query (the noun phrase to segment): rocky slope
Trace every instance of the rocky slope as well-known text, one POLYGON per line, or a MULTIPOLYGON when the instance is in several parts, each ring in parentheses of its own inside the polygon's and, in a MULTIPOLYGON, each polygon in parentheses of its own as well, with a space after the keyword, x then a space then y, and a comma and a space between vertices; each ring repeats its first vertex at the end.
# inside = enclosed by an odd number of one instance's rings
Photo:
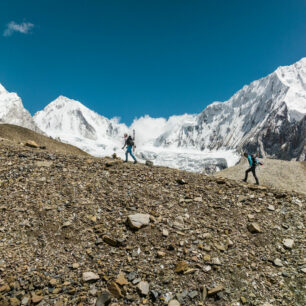
POLYGON ((51 138, 35 132, 29 129, 14 125, 8 124, 0 124, 0 138, 3 143, 16 144, 24 145, 29 141, 34 141, 37 145, 46 149, 50 153, 59 153, 79 155, 89 156, 87 153, 74 146, 60 142, 51 138))
MULTIPOLYGON (((295 191, 300 192, 306 194, 306 162, 289 161, 270 159, 261 159, 264 165, 260 165, 256 170, 260 183, 266 186, 283 189, 289 191, 295 191)), ((226 169, 221 171, 214 174, 217 177, 221 177, 241 181, 245 175, 245 171, 249 168, 249 164, 245 158, 242 158, 240 162, 235 166, 226 169)), ((248 177, 249 182, 255 182, 255 181, 251 172, 248 177)))
POLYGON ((31 115, 23 106, 21 98, 15 93, 9 93, 0 83, 0 123, 7 123, 16 125, 24 127, 40 133, 43 133, 37 126, 34 121, 31 115))
POLYGON ((119 160, 103 159, 57 153, 51 154, 45 150, 31 149, 2 142, 0 144, 1 167, 0 176, 0 305, 107 305, 219 305, 305 305, 305 213, 306 196, 293 192, 286 192, 260 186, 241 184, 234 181, 200 175, 172 169, 125 163, 119 160))

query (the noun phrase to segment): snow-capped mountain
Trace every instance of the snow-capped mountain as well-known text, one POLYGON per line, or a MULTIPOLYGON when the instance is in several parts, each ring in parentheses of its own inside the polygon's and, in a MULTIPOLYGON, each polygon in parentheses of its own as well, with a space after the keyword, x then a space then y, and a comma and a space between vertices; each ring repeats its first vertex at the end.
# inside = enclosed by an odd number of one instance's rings
POLYGON ((200 150, 247 150, 282 159, 289 159, 306 160, 306 57, 293 65, 281 67, 266 77, 253 82, 249 85, 245 86, 226 102, 215 102, 210 105, 201 113, 194 118, 194 122, 187 124, 183 124, 179 127, 166 132, 156 139, 155 145, 163 147, 175 147, 194 148, 200 150))
POLYGON ((145 116, 135 120, 130 127, 120 123, 117 119, 108 119, 96 113, 77 101, 61 96, 52 102, 41 111, 37 112, 34 117, 34 123, 28 112, 23 108, 21 100, 15 93, 8 93, 0 84, 0 119, 4 122, 12 123, 28 127, 34 130, 40 129, 48 135, 74 145, 96 156, 106 156, 115 153, 123 158, 125 153, 121 148, 123 144, 123 134, 136 129, 136 155, 143 160, 153 160, 155 165, 161 165, 199 172, 205 170, 213 171, 233 165, 239 161, 242 149, 254 153, 258 150, 262 156, 267 156, 290 160, 306 160, 306 57, 292 65, 281 67, 269 75, 244 87, 236 93, 226 102, 215 102, 207 107, 199 114, 190 115, 172 116, 168 119, 145 116))
POLYGON ((123 134, 127 131, 127 127, 123 124, 119 124, 117 119, 112 119, 110 120, 96 113, 77 101, 60 95, 58 98, 46 106, 43 110, 38 112, 34 115, 34 119, 37 125, 48 135, 54 138, 58 138, 62 141, 75 145, 88 152, 94 155, 110 155, 122 145, 122 140, 123 134))
POLYGON ((24 107, 21 98, 15 93, 9 93, 0 83, 0 123, 7 123, 21 126, 41 133, 40 129, 36 125, 31 115, 24 107))

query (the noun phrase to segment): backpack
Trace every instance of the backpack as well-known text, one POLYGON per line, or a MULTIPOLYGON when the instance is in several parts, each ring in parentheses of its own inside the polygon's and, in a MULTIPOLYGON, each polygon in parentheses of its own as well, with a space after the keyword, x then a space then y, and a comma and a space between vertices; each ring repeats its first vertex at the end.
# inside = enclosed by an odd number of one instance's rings
POLYGON ((131 136, 128 137, 126 142, 127 146, 134 146, 134 142, 131 136))

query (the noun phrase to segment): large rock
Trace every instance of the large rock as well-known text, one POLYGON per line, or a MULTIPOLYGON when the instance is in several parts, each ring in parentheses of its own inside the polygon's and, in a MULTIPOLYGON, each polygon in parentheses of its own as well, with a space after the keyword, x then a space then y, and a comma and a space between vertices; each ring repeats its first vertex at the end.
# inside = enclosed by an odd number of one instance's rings
POLYGON ((149 214, 145 214, 137 213, 138 214, 130 215, 128 217, 127 222, 130 228, 133 229, 139 229, 149 224, 150 222, 150 216, 149 214))
POLYGON ((99 280, 100 277, 98 277, 100 276, 92 272, 84 272, 82 276, 84 282, 87 282, 99 280))

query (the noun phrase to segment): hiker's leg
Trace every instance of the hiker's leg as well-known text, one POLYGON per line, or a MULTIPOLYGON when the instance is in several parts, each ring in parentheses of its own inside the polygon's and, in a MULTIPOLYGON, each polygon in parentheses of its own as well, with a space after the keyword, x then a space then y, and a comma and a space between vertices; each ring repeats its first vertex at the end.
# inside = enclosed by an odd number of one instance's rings
POLYGON ((126 158, 125 162, 126 161, 127 163, 128 159, 128 147, 125 154, 126 158))
POLYGON ((244 181, 247 181, 248 175, 248 173, 253 169, 251 168, 247 169, 245 172, 245 176, 244 181))
POLYGON ((132 150, 131 148, 130 154, 132 158, 133 158, 136 163, 137 161, 135 157, 132 152, 132 150))
POLYGON ((259 184, 258 177, 257 179, 256 172, 256 167, 252 167, 252 173, 256 181, 256 184, 259 184))

